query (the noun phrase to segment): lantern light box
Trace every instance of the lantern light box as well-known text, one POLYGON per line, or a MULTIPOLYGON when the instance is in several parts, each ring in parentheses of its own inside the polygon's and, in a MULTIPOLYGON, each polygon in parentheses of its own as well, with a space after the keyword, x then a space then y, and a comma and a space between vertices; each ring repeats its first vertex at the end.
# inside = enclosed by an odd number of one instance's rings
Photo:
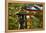
POLYGON ((7 20, 9 21, 7 22, 8 24, 7 23, 8 27, 7 26, 8 30, 12 30, 17 31, 15 30, 19 31, 17 30, 21 31, 24 30, 22 31, 31 30, 41 30, 39 29, 44 30, 44 26, 43 22, 44 24, 43 18, 44 20, 43 16, 44 18, 43 14, 44 16, 44 9, 43 11, 44 7, 44 3, 39 3, 35 2, 37 3, 33 2, 9 2, 8 5, 8 15, 7 13, 8 17, 7 20))

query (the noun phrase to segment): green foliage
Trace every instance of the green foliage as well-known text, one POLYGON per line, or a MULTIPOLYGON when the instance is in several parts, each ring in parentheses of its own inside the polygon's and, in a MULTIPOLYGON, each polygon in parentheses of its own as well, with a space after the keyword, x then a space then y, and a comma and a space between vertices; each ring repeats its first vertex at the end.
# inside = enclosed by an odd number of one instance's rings
MULTIPOLYGON (((30 17, 31 21, 29 23, 27 23, 27 28, 29 24, 30 24, 29 28, 26 29, 32 28, 33 29, 33 28, 40 28, 40 24, 42 26, 43 25, 43 12, 41 11, 35 13, 35 14, 33 12, 30 12, 28 13, 25 11, 25 12, 21 12, 24 11, 23 9, 23 7, 25 7, 25 6, 33 6, 34 4, 15 4, 15 3, 10 3, 8 4, 8 28, 9 30, 15 30, 19 28, 19 22, 18 19, 19 19, 18 16, 16 14, 31 14, 31 16, 33 15, 33 17, 30 17), (20 13, 19 10, 20 10, 20 13), (20 10, 21 9, 21 10, 20 10), (18 12, 18 13, 17 13, 18 12), (41 23, 42 23, 42 24, 41 23), (32 24, 32 25, 31 24, 32 24)), ((27 20, 26 20, 27 21, 27 20)))

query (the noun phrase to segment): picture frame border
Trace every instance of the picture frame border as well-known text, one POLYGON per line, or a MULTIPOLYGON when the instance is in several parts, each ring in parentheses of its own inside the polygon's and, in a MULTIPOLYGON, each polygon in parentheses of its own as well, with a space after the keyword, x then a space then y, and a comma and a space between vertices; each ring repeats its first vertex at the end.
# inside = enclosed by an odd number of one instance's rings
POLYGON ((45 30, 45 3, 43 2, 37 2, 25 1, 11 1, 5 0, 5 32, 19 32, 30 31, 40 31, 45 30), (44 6, 43 11, 43 28, 41 29, 28 29, 16 30, 8 30, 8 3, 25 3, 36 4, 42 4, 44 6))

